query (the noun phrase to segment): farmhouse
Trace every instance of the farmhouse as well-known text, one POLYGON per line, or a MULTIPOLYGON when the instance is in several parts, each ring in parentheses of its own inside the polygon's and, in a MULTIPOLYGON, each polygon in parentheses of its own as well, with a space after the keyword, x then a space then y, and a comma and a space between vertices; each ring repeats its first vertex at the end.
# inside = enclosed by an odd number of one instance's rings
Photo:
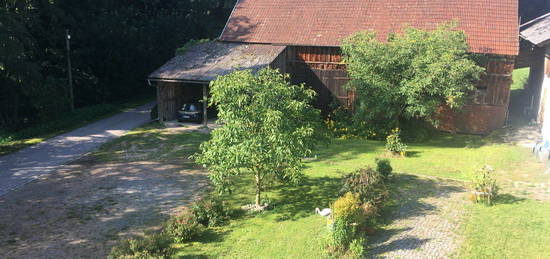
POLYGON ((368 30, 376 31, 380 41, 384 41, 389 33, 399 32, 406 26, 433 30, 438 24, 454 20, 458 22, 458 28, 465 31, 472 52, 485 54, 488 58, 486 65, 487 73, 477 86, 477 90, 472 93, 469 103, 460 111, 454 111, 442 106, 437 116, 441 120, 440 129, 447 131, 484 134, 503 126, 507 118, 511 80, 511 74, 518 51, 518 0, 434 0, 430 1, 416 0, 238 0, 218 40, 191 48, 182 56, 175 57, 149 77, 150 81, 155 82, 159 107, 159 119, 173 120, 178 107, 186 98, 186 89, 202 85, 206 92, 207 83, 219 75, 226 74, 233 70, 246 68, 257 69, 267 66, 279 68, 281 72, 289 73, 293 83, 305 83, 319 93, 316 106, 327 112, 330 103, 336 100, 347 106, 354 102, 354 91, 348 91, 344 86, 348 79, 339 48, 343 38, 359 31, 368 30))

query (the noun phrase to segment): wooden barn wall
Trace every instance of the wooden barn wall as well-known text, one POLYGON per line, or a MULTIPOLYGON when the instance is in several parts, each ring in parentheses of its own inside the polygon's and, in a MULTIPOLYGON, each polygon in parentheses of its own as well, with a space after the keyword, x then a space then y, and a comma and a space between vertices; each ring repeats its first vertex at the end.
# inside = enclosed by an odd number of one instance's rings
POLYGON ((287 50, 285 49, 273 60, 269 66, 270 67, 275 69, 279 69, 279 72, 283 74, 288 73, 287 69, 286 58, 287 53, 286 55, 287 50))
POLYGON ((512 81, 512 72, 514 68, 514 57, 502 56, 491 56, 486 66, 486 74, 478 84, 477 89, 472 95, 468 103, 459 111, 454 111, 447 107, 441 107, 438 113, 435 117, 441 122, 438 128, 445 131, 466 133, 485 134, 501 127, 505 124, 507 118, 510 92, 510 88, 512 81))
POLYGON ((345 66, 341 61, 341 56, 340 49, 335 47, 317 47, 295 46, 288 46, 286 52, 286 58, 287 72, 291 74, 292 83, 304 83, 312 88, 318 93, 316 107, 321 109, 325 115, 328 113, 332 102, 336 99, 341 103, 350 106, 353 99, 353 95, 350 91, 346 90, 344 86, 349 79, 345 70, 345 66))
POLYGON ((183 95, 183 89, 179 83, 169 82, 157 82, 157 94, 158 116, 159 120, 164 121, 176 120, 177 111, 178 107, 182 105, 182 101, 180 97, 183 95))
MULTIPOLYGON (((435 117, 440 120, 439 129, 446 131, 469 133, 484 134, 503 126, 506 120, 508 110, 512 72, 514 68, 514 57, 508 56, 490 56, 486 66, 486 74, 480 81, 466 106, 460 111, 453 111, 447 107, 442 107, 435 117)), ((318 94, 316 106, 327 115, 331 103, 336 97, 341 103, 352 107, 352 103, 355 97, 353 91, 346 90, 344 86, 349 79, 345 70, 345 65, 342 61, 342 56, 339 48, 333 47, 288 46, 286 50, 286 72, 291 74, 292 83, 305 83, 313 88, 318 94)))

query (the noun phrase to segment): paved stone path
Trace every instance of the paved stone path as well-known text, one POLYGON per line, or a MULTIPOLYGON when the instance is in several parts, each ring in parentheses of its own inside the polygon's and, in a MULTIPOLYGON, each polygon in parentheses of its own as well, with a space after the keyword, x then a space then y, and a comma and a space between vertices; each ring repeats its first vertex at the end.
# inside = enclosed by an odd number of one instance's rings
POLYGON ((457 232, 464 209, 465 189, 457 182, 450 181, 433 178, 420 178, 410 175, 399 176, 399 181, 407 181, 406 187, 398 189, 397 196, 400 201, 399 208, 394 210, 390 216, 391 222, 379 232, 368 239, 371 245, 369 253, 372 258, 412 258, 416 259, 427 258, 449 258, 456 252, 461 240, 457 232))
POLYGON ((535 144, 540 141, 542 137, 541 138, 540 130, 538 125, 524 125, 520 126, 512 126, 505 129, 505 133, 503 134, 503 138, 504 142, 512 144, 529 148, 533 148, 535 144))
POLYGON ((58 169, 62 165, 79 158, 85 154, 93 150, 102 144, 108 141, 124 134, 130 130, 147 122, 150 118, 149 111, 153 104, 152 102, 141 106, 85 126, 76 130, 66 133, 8 155, 0 157, 0 197, 24 185, 58 169))

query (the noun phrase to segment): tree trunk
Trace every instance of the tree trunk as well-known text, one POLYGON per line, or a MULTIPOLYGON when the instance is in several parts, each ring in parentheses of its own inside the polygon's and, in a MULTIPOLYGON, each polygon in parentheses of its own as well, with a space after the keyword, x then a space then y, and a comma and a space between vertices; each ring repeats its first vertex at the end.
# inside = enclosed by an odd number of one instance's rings
POLYGON ((255 204, 258 208, 260 206, 260 202, 261 188, 261 184, 260 173, 258 172, 255 173, 256 187, 256 193, 255 204))

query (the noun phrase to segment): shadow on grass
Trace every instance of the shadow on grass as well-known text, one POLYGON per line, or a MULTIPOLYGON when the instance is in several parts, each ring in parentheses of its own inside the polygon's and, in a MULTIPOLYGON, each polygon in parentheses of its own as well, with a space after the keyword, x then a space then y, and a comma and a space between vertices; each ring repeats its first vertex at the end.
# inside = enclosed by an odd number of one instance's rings
POLYGON ((526 200, 525 198, 517 197, 510 194, 501 194, 497 196, 493 202, 493 205, 506 204, 513 204, 521 202, 526 200))
POLYGON ((203 232, 201 233, 200 237, 196 240, 197 242, 206 243, 215 243, 222 242, 225 236, 227 236, 230 232, 229 230, 225 229, 215 228, 217 229, 208 228, 203 232))
POLYGON ((368 140, 364 139, 333 139, 330 143, 326 145, 322 145, 318 147, 317 160, 329 163, 333 162, 337 162, 339 163, 343 161, 355 159, 359 155, 367 153, 377 152, 381 152, 385 151, 385 142, 381 141, 368 140))
POLYGON ((330 202, 334 200, 337 196, 341 186, 339 178, 325 177, 314 178, 306 177, 302 183, 298 185, 279 189, 279 197, 284 200, 284 204, 276 208, 274 212, 278 212, 277 221, 296 220, 300 218, 310 216, 315 212, 315 208, 318 207, 322 209, 328 207, 330 202))

